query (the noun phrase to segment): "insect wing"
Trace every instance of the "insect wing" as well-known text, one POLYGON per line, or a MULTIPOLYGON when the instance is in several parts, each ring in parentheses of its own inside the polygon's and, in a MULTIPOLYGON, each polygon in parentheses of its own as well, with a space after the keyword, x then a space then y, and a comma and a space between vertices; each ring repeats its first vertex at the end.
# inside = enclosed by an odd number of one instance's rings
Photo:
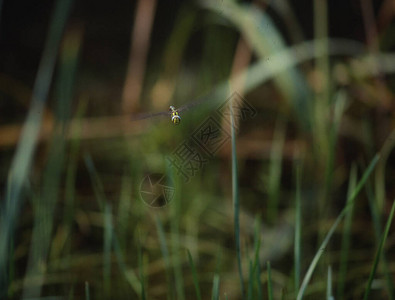
POLYGON ((205 102, 211 98, 207 96, 203 96, 190 103, 188 103, 184 105, 177 109, 178 112, 181 112, 189 110, 196 106, 197 106, 205 102))
POLYGON ((137 114, 132 116, 132 120, 134 121, 146 119, 162 116, 169 116, 171 113, 167 111, 163 112, 151 113, 145 113, 137 114))

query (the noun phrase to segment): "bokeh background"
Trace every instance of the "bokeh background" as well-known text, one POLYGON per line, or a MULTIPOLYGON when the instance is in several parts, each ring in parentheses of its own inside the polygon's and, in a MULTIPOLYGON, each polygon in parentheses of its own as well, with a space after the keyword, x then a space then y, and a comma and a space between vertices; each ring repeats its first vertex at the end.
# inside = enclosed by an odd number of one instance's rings
POLYGON ((128 1, 7 1, 0 1, 0 184, 1 189, 0 250, 0 299, 217 299, 394 299, 395 235, 391 224, 395 191, 395 133, 394 75, 395 69, 395 3, 390 0, 308 0, 237 1, 229 0, 165 1, 150 0, 128 1), (207 120, 214 120, 223 143, 199 166, 186 183, 181 173, 191 171, 185 163, 179 171, 168 162, 178 148, 198 135, 207 120), (169 105, 189 108, 180 112, 182 122, 175 127, 167 114, 152 116, 158 112, 167 112, 169 105), (152 193, 159 196, 158 205, 147 205, 141 192, 149 190, 148 176, 153 179, 152 193), (237 98, 234 119, 218 114, 218 108, 237 98), (237 113, 246 106, 255 112, 246 116, 237 113))

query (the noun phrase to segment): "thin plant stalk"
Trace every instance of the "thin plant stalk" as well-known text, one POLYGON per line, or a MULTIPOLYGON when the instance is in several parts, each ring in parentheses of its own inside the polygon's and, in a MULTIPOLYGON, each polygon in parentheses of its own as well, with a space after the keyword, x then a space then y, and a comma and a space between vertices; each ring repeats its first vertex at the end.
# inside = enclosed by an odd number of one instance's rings
MULTIPOLYGON (((342 299, 344 294, 344 290, 346 279, 347 268, 348 256, 350 246, 351 238, 351 230, 353 211, 353 206, 352 203, 350 209, 347 213, 345 217, 344 227, 342 237, 341 251, 340 264, 338 278, 338 284, 337 295, 338 299, 342 299)), ((348 201, 347 205, 350 204, 351 198, 351 192, 355 189, 357 177, 357 171, 354 163, 351 168, 349 183, 348 192, 348 201)))
POLYGON ((274 299, 273 296, 273 291, 271 275, 271 268, 270 261, 267 262, 268 284, 268 298, 269 300, 273 300, 274 299))
POLYGON ((295 226, 294 249, 294 263, 295 275, 294 280, 295 290, 297 290, 299 286, 300 282, 301 257, 301 171, 301 165, 298 164, 296 171, 296 193, 295 222, 295 226))
POLYGON ((377 153, 368 167, 365 171, 361 179, 356 187, 351 194, 349 204, 344 207, 327 234, 320 247, 313 259, 307 271, 300 288, 297 296, 297 300, 302 300, 304 293, 311 278, 314 270, 317 265, 319 260, 321 256, 324 252, 328 243, 334 232, 337 227, 354 202, 356 197, 364 185, 369 176, 372 172, 378 161, 380 157, 377 153))
POLYGON ((219 288, 220 278, 218 274, 215 274, 213 280, 212 298, 212 300, 219 300, 219 288))
POLYGON ((332 293, 332 270, 331 266, 328 266, 327 283, 327 292, 326 296, 327 300, 332 300, 334 299, 332 293))
POLYGON ((193 261, 191 254, 189 250, 187 250, 187 252, 188 258, 192 273, 193 277, 193 280, 195 288, 196 294, 196 298, 199 300, 201 300, 201 297, 199 283, 196 268, 193 261))
POLYGON ((235 124, 233 109, 232 103, 228 106, 230 107, 231 127, 232 162, 232 190, 233 200, 234 222, 234 228, 236 248, 237 263, 238 267, 239 276, 241 293, 242 297, 244 297, 244 283, 242 271, 241 257, 240 236, 239 212, 240 206, 239 202, 238 179, 237 155, 236 150, 235 124))
POLYGON ((0 297, 5 297, 8 290, 8 280, 7 276, 9 259, 9 246, 23 201, 21 194, 30 170, 41 126, 45 104, 47 100, 55 66, 58 49, 71 6, 72 1, 66 0, 58 0, 55 4, 55 8, 51 20, 47 38, 34 85, 32 96, 32 101, 25 124, 21 133, 18 145, 10 167, 9 180, 5 194, 8 198, 3 202, 4 208, 0 220, 0 297))
POLYGON ((380 260, 380 256, 382 255, 383 250, 390 228, 394 214, 395 210, 395 201, 393 201, 393 204, 386 225, 385 230, 376 253, 371 272, 370 273, 364 296, 364 300, 368 299, 371 288, 372 283, 377 269, 378 264, 380 260))
POLYGON ((169 252, 165 235, 162 222, 161 221, 159 216, 155 214, 155 218, 159 241, 162 254, 165 263, 167 282, 168 286, 170 290, 168 292, 168 298, 173 298, 175 297, 172 277, 170 259, 169 252))

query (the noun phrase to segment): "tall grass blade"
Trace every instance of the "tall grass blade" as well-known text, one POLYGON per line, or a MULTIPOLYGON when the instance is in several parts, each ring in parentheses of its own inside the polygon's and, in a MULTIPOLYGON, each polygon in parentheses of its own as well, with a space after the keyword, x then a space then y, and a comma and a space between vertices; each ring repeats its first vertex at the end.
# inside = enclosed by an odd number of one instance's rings
MULTIPOLYGON (((80 142, 80 137, 82 128, 81 122, 81 118, 85 111, 87 101, 81 101, 78 106, 77 113, 76 112, 77 124, 76 129, 73 133, 73 139, 70 144, 69 153, 68 158, 66 162, 67 167, 66 171, 65 186, 65 199, 64 220, 64 224, 66 235, 71 236, 70 233, 72 229, 72 224, 74 220, 74 209, 78 206, 75 202, 75 187, 77 170, 78 162, 78 157, 80 142)), ((70 253, 71 243, 71 238, 66 243, 64 252, 68 261, 70 258, 70 256, 66 255, 70 253)))
POLYGON ((140 242, 139 243, 138 257, 139 271, 140 275, 141 293, 141 299, 144 300, 146 299, 145 287, 144 282, 144 274, 143 261, 143 257, 142 248, 140 242))
POLYGON ((104 207, 106 202, 106 197, 104 191, 103 185, 99 177, 94 164, 92 158, 89 153, 85 153, 84 156, 84 161, 91 179, 92 186, 95 194, 98 205, 98 206, 102 212, 104 211, 104 207))
MULTIPOLYGON (((177 191, 174 196, 172 208, 172 216, 170 221, 171 235, 172 262, 174 271, 175 285, 177 296, 176 298, 181 300, 185 299, 184 283, 184 279, 183 274, 180 250, 180 219, 182 215, 181 203, 181 199, 180 195, 181 191, 177 191)), ((174 179, 179 180, 179 177, 174 179)), ((177 184, 176 186, 182 186, 177 184)))
POLYGON ((270 157, 269 175, 268 186, 268 212, 267 216, 270 223, 273 223, 277 219, 278 209, 278 204, 280 185, 282 169, 283 150, 285 139, 285 129, 284 122, 280 117, 277 121, 274 134, 270 157))
MULTIPOLYGON (((378 245, 380 243, 382 228, 381 229, 382 220, 380 210, 378 206, 379 200, 373 190, 372 185, 368 181, 366 188, 368 198, 373 221, 374 228, 376 240, 378 245)), ((380 257, 382 262, 383 270, 386 280, 387 287, 389 296, 389 299, 393 300, 395 296, 393 280, 391 272, 389 267, 389 263, 384 252, 380 257)))
POLYGON ((141 295, 140 282, 134 270, 132 269, 128 269, 121 249, 120 244, 116 235, 114 233, 114 241, 113 239, 114 245, 113 243, 114 250, 118 265, 124 276, 126 280, 130 285, 138 296, 141 299, 141 295))
POLYGON ((54 12, 50 23, 49 30, 43 53, 34 85, 31 106, 17 146, 16 152, 12 161, 9 174, 9 181, 5 194, 7 198, 2 209, 2 213, 0 221, 0 297, 5 297, 8 289, 8 280, 7 275, 8 269, 9 255, 8 251, 19 212, 23 204, 21 196, 22 190, 28 176, 40 129, 44 108, 48 95, 52 77, 54 70, 58 48, 70 9, 72 1, 66 0, 60 0, 56 2, 54 12))
MULTIPOLYGON (((134 270, 127 268, 125 261, 118 238, 114 231, 112 226, 112 239, 114 250, 118 264, 119 268, 121 269, 124 276, 127 281, 136 293, 140 298, 142 297, 141 290, 141 282, 138 278, 134 270)), ((103 186, 101 181, 98 175, 92 159, 89 154, 85 153, 84 158, 85 164, 87 167, 89 173, 93 188, 99 208, 103 213, 106 202, 108 203, 105 196, 103 186)))
MULTIPOLYGON (((221 16, 226 18, 236 26, 254 50, 258 57, 263 58, 272 57, 272 55, 281 51, 286 48, 285 40, 269 15, 257 9, 252 5, 242 5, 234 1, 227 1, 226 6, 226 10, 222 10, 223 6, 218 2, 205 0, 200 3, 205 6, 221 14, 221 16)), ((291 104, 295 110, 301 124, 310 130, 311 126, 312 107, 309 100, 310 94, 305 80, 300 71, 295 68, 289 68, 286 72, 282 72, 272 78, 284 95, 284 99, 289 99, 293 102, 291 104)), ((276 63, 270 61, 269 68, 276 63)), ((286 59, 292 59, 292 56, 286 59)))
POLYGON ((270 261, 267 261, 267 266, 268 282, 268 298, 269 300, 273 300, 274 299, 273 296, 273 289, 271 275, 271 268, 270 261))
POLYGON ((193 280, 195 288, 196 294, 196 298, 199 300, 201 300, 201 297, 199 283, 196 268, 193 261, 191 254, 189 250, 187 250, 188 259, 189 261, 189 265, 190 265, 193 277, 193 280))
POLYGON ((85 298, 86 300, 90 300, 90 291, 89 282, 87 281, 85 281, 85 298))
POLYGON ((248 282, 247 295, 247 299, 251 300, 252 298, 253 300, 253 294, 254 278, 254 266, 251 260, 249 262, 249 275, 248 282))
POLYGON ((219 300, 219 288, 220 278, 218 274, 215 274, 213 280, 212 297, 211 299, 214 300, 219 300))
POLYGON ((307 271, 300 288, 297 296, 297 300, 301 300, 303 297, 305 291, 310 280, 314 270, 329 241, 340 222, 345 215, 353 204, 356 197, 364 185, 366 181, 376 165, 380 157, 377 153, 373 159, 369 166, 365 171, 361 179, 356 187, 352 192, 350 197, 349 204, 345 206, 337 218, 327 234, 319 249, 313 259, 307 271))
POLYGON ((240 282, 241 294, 244 298, 244 281, 242 272, 241 255, 240 227, 239 214, 240 206, 239 202, 238 179, 237 155, 236 150, 235 124, 232 102, 230 103, 229 108, 230 108, 231 126, 231 136, 232 154, 231 152, 232 160, 232 190, 233 200, 234 222, 234 230, 235 236, 236 250, 237 262, 240 282))
POLYGON ((61 55, 59 72, 57 78, 55 121, 54 131, 52 135, 49 151, 48 160, 44 170, 42 189, 39 199, 34 203, 35 211, 34 223, 27 270, 24 283, 23 297, 29 298, 40 297, 42 286, 44 282, 45 266, 48 260, 49 252, 51 248, 51 240, 53 228, 54 213, 59 195, 60 183, 65 160, 65 152, 66 142, 65 138, 68 121, 70 118, 70 110, 73 93, 73 87, 78 58, 78 52, 80 41, 79 36, 69 33, 65 38, 61 55), (32 277, 35 277, 36 282, 33 286, 29 283, 32 277))
POLYGON ((331 266, 328 266, 327 284, 327 292, 326 296, 327 300, 334 300, 334 298, 332 292, 332 270, 331 266))
POLYGON ((131 195, 132 195, 132 182, 131 177, 125 169, 122 179, 121 188, 118 207, 117 212, 117 231, 119 239, 123 243, 121 247, 125 248, 128 239, 129 221, 132 209, 132 203, 133 203, 131 195))
POLYGON ((357 179, 357 171, 356 166, 354 163, 351 168, 349 183, 347 205, 350 204, 350 208, 345 217, 344 227, 342 237, 341 252, 339 272, 338 276, 338 280, 337 299, 343 299, 344 293, 344 289, 346 280, 347 268, 348 256, 350 247, 351 237, 351 230, 353 211, 353 204, 349 202, 351 201, 351 196, 350 198, 352 192, 355 188, 357 179))
POLYGON ((104 289, 105 295, 110 295, 111 279, 111 252, 113 236, 112 219, 112 210, 110 204, 106 203, 104 210, 104 227, 103 250, 103 273, 104 289))
POLYGON ((168 293, 168 298, 175 298, 174 291, 171 269, 170 261, 169 252, 165 235, 162 222, 161 221, 159 216, 155 214, 155 218, 159 241, 162 254, 165 264, 166 271, 167 283, 169 289, 167 295, 168 293))
POLYGON ((294 263, 295 275, 294 279, 295 291, 298 289, 300 282, 301 257, 301 225, 302 227, 301 220, 301 177, 302 167, 299 162, 296 168, 296 195, 295 218, 295 226, 294 249, 294 263))
POLYGON ((372 269, 370 273, 364 296, 364 300, 368 299, 371 288, 372 283, 375 275, 378 264, 380 260, 380 257, 382 253, 385 242, 387 238, 395 211, 395 201, 393 201, 393 203, 390 214, 387 221, 384 233, 382 237, 378 248, 376 254, 373 264, 372 269))
POLYGON ((261 275, 260 258, 259 258, 261 242, 260 233, 261 235, 261 221, 259 215, 255 220, 255 231, 254 235, 255 253, 254 269, 253 270, 255 277, 255 281, 257 288, 257 298, 261 300, 263 296, 261 282, 261 278, 260 280, 261 275))

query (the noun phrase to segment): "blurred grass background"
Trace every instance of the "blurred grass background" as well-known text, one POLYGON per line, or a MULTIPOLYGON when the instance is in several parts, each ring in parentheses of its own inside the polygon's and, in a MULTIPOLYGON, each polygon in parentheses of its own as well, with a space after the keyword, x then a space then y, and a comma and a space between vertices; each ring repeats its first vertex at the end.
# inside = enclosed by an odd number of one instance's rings
POLYGON ((150 0, 106 2, 58 0, 32 1, 0 1, 0 184, 1 190, 0 249, 0 299, 362 299, 394 299, 395 237, 392 222, 395 192, 395 134, 394 75, 395 69, 394 6, 391 0, 307 1, 263 1, 203 0, 191 2, 150 0), (165 160, 225 101, 236 92, 256 110, 254 118, 230 118, 236 129, 223 119, 216 119, 230 138, 187 183, 165 160), (154 173, 165 174, 174 187, 174 197, 165 207, 148 207, 141 198, 140 185, 145 176, 154 173), (195 101, 199 104, 183 114, 180 126, 173 126, 168 117, 133 120, 132 116, 142 112, 166 111, 170 105, 178 107, 195 101))

